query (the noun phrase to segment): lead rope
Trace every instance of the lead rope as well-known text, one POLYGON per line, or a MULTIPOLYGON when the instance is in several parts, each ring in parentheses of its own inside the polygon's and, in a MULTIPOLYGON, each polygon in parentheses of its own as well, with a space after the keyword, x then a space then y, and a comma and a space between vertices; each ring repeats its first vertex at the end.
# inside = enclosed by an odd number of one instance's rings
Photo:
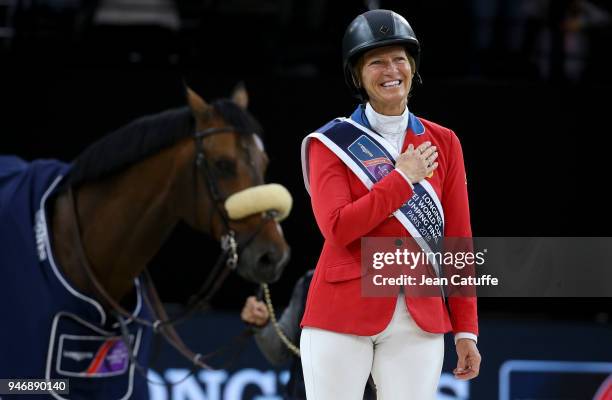
POLYGON ((287 337, 278 323, 273 305, 271 299, 270 291, 268 286, 266 283, 262 283, 261 285, 263 292, 265 301, 268 311, 270 315, 270 319, 277 334, 281 340, 285 345, 292 353, 298 357, 301 357, 300 349, 287 337))

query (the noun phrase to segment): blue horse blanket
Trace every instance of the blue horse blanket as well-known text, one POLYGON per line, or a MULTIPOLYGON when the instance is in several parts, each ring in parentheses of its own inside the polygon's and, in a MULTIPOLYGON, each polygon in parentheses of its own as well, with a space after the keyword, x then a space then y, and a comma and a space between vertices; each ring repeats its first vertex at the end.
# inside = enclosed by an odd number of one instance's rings
MULTIPOLYGON (((19 158, 10 156, 0 156, 0 378, 69 379, 69 396, 52 392, 45 395, 19 395, 20 399, 34 398, 79 399, 148 399, 147 382, 130 359, 128 351, 132 349, 140 365, 147 365, 152 331, 133 323, 129 324, 129 348, 122 339, 119 328, 97 300, 73 288, 55 261, 51 246, 52 232, 48 223, 51 197, 72 166, 53 160, 41 160, 26 162, 19 158)), ((143 285, 137 279, 134 315, 151 320, 152 312, 143 302, 143 285)))

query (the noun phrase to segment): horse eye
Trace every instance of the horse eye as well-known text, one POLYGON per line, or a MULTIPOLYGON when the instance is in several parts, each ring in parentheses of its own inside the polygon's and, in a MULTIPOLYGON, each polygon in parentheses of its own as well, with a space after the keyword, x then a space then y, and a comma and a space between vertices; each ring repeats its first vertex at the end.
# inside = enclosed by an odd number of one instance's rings
POLYGON ((236 175, 236 166, 234 162, 230 160, 226 159, 222 159, 215 161, 214 166, 218 174, 222 177, 232 177, 236 175))

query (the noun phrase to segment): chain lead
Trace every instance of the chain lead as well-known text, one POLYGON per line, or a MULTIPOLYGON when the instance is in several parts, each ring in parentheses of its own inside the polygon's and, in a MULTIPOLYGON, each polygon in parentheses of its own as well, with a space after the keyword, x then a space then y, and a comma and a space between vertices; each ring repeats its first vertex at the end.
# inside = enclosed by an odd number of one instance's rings
POLYGON ((265 283, 260 283, 263 290, 264 296, 265 301, 270 315, 270 319, 272 322, 274 327, 277 334, 281 340, 291 352, 295 354, 297 357, 301 357, 300 350, 285 334, 282 330, 277 321, 273 305, 272 306, 270 291, 268 285, 265 283))

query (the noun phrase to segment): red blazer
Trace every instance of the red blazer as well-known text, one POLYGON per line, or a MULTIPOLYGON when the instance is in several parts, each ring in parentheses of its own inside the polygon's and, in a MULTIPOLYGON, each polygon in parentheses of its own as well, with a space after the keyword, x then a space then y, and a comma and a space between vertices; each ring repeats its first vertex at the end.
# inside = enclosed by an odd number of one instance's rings
MULTIPOLYGON (((337 156, 322 143, 315 139, 310 141, 308 150, 311 199, 315 218, 325 241, 311 284, 301 325, 363 336, 375 335, 385 329, 392 317, 397 298, 361 297, 360 237, 365 236, 405 236, 410 235, 396 218, 387 218, 412 196, 412 189, 400 173, 394 171, 376 183, 370 191, 337 156)), ((466 178, 462 150, 457 136, 450 130, 434 123, 419 118, 425 128, 425 132, 417 136, 409 128, 405 137, 402 153, 411 142, 415 147, 428 140, 439 149, 438 166, 431 178, 427 178, 437 193, 444 211, 444 234, 448 237, 471 237, 471 233, 466 178)), ((409 311, 416 322, 423 330, 434 333, 443 333, 448 331, 478 333, 476 298, 448 297, 449 311, 440 297, 407 297, 406 302, 409 311)))

